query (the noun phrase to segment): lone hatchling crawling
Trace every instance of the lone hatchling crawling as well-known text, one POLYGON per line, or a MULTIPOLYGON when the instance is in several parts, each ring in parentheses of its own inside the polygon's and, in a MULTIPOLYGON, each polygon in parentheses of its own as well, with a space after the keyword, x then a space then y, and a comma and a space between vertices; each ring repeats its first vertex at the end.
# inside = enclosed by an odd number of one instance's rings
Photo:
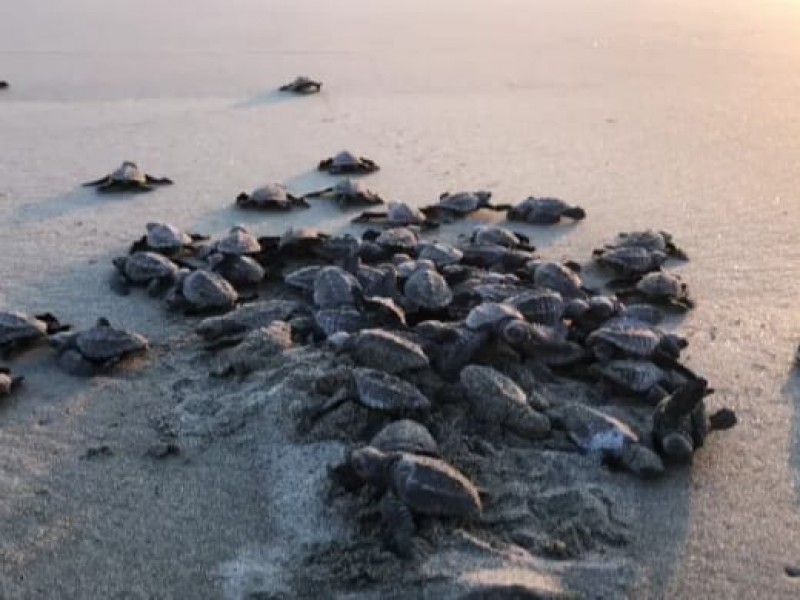
POLYGON ((128 191, 139 192, 148 192, 154 190, 154 186, 161 185, 169 185, 173 183, 172 180, 163 177, 159 178, 145 173, 135 162, 129 161, 124 161, 120 166, 111 173, 99 179, 87 182, 82 185, 87 186, 92 186, 97 188, 98 192, 124 192, 128 191))

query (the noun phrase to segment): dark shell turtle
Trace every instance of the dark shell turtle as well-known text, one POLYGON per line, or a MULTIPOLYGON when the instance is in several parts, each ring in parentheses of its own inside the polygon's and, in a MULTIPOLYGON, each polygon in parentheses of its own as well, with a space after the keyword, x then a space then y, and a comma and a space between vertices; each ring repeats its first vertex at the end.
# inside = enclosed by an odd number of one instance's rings
POLYGON ((434 310, 446 307, 453 299, 452 293, 445 279, 435 270, 418 268, 408 277, 403 288, 403 294, 414 306, 434 310))
POLYGON ((438 242, 426 243, 418 243, 416 255, 417 259, 432 261, 437 268, 441 268, 453 264, 457 264, 463 258, 463 252, 457 248, 449 244, 438 242))
POLYGON ((694 302, 689 294, 688 287, 678 275, 661 271, 656 271, 647 274, 640 278, 633 287, 618 289, 617 294, 624 298, 641 298, 645 301, 667 305, 687 310, 694 307, 694 302))
POLYGON ((369 231, 364 233, 362 237, 369 241, 373 241, 382 248, 392 253, 410 253, 415 250, 419 242, 419 238, 416 232, 407 227, 394 227, 378 232, 375 237, 369 231))
MULTIPOLYGON (((7 396, 11 394, 24 380, 24 377, 20 376, 14 376, 8 367, 0 366, 0 397, 7 396)), ((412 440, 411 436, 407 436, 412 440)), ((435 447, 435 440, 434 445, 435 447)))
POLYGON ((586 214, 585 210, 578 206, 571 205, 558 198, 548 197, 535 198, 529 197, 510 209, 507 214, 507 218, 511 221, 520 221, 536 225, 550 225, 558 223, 564 217, 576 220, 581 220, 585 218, 586 214))
POLYGON ((435 371, 446 380, 451 381, 458 378, 461 371, 486 344, 491 335, 487 332, 474 331, 458 324, 448 323, 433 320, 429 320, 418 323, 413 330, 424 340, 423 349, 430 359, 435 371))
POLYGON ((285 257, 298 258, 310 256, 315 256, 320 247, 326 242, 331 239, 331 236, 314 228, 307 227, 293 228, 289 227, 281 236, 278 243, 278 249, 281 255, 285 257))
POLYGON ((493 302, 483 302, 471 310, 465 319, 465 324, 469 329, 497 333, 508 321, 523 319, 523 315, 513 306, 509 304, 493 302))
POLYGON ((355 223, 367 223, 378 222, 390 227, 405 226, 414 225, 419 226, 423 229, 430 229, 438 227, 439 223, 430 219, 419 209, 402 202, 391 201, 387 203, 387 210, 383 212, 367 211, 356 217, 351 221, 355 223))
POLYGON ((546 288, 542 288, 523 292, 508 298, 505 302, 516 309, 530 322, 548 325, 553 325, 560 322, 565 310, 565 303, 561 295, 557 291, 546 288))
POLYGON ((439 453, 437 442, 425 426, 411 419, 402 419, 389 423, 373 437, 369 445, 385 453, 390 452, 401 452, 438 457, 439 453))
POLYGON ((554 290, 561 294, 562 298, 571 299, 577 297, 586 297, 586 291, 582 284, 581 276, 570 266, 555 262, 532 261, 526 265, 526 269, 533 274, 533 281, 537 286, 554 290))
POLYGON ((640 442, 639 436, 626 424, 600 411, 578 403, 568 402, 548 411, 555 427, 565 430, 570 438, 580 451, 590 454, 597 454, 604 462, 629 471, 644 479, 650 479, 663 475, 664 467, 659 455, 640 442))
POLYGON ((653 359, 664 358, 674 360, 678 358, 681 349, 686 347, 686 341, 674 334, 661 332, 652 327, 635 321, 622 319, 616 322, 610 322, 594 331, 587 337, 586 342, 587 347, 592 350, 599 360, 603 361, 610 360, 616 357, 631 358, 653 359))
POLYGON ((256 237, 249 233, 247 229, 241 225, 236 225, 230 229, 229 233, 214 244, 214 250, 223 254, 247 255, 256 254, 262 250, 261 245, 256 237))
POLYGON ((360 297, 360 285, 355 277, 340 267, 329 266, 321 268, 314 281, 313 298, 315 306, 324 309, 345 306, 354 306, 360 297))
POLYGON ((240 341, 249 331, 263 327, 268 327, 273 321, 290 321, 296 317, 306 316, 310 314, 309 308, 305 303, 292 300, 271 299, 242 305, 235 310, 224 315, 208 317, 199 322, 195 328, 195 333, 208 343, 216 346, 225 345, 231 345, 240 341))
POLYGON ((382 515, 389 528, 393 550, 400 556, 409 557, 412 553, 412 537, 414 530, 413 514, 437 516, 449 516, 476 519, 482 514, 482 505, 477 489, 464 475, 448 463, 436 458, 405 453, 384 453, 374 447, 366 447, 351 452, 349 461, 357 475, 385 492, 382 502, 382 515))
POLYGON ((399 293, 397 285, 398 277, 397 269, 393 264, 384 263, 375 266, 361 265, 356 272, 356 277, 361 286, 365 296, 380 296, 389 298, 393 298, 397 297, 399 293))
POLYGON ((231 284, 218 274, 208 271, 199 270, 191 272, 181 269, 178 274, 175 285, 171 288, 167 295, 166 300, 168 307, 174 310, 183 310, 188 313, 223 312, 232 309, 239 299, 239 295, 231 284))
POLYGON ((590 371, 612 384, 621 391, 641 397, 649 403, 654 405, 668 394, 666 387, 669 387, 671 383, 668 373, 650 361, 642 360, 621 359, 592 365, 590 371))
POLYGON ((653 441, 656 448, 664 457, 673 462, 685 463, 690 461, 695 450, 703 445, 705 438, 709 431, 727 429, 736 425, 737 421, 735 413, 727 408, 721 409, 707 418, 704 397, 708 394, 707 381, 701 377, 687 382, 672 394, 661 400, 653 414, 653 441))
POLYGON ((326 337, 342 332, 347 333, 353 333, 369 326, 369 322, 365 314, 352 306, 344 305, 334 308, 323 309, 317 310, 314 314, 314 318, 317 325, 322 333, 326 337))
POLYGON ((574 364, 584 359, 586 355, 584 348, 579 344, 566 339, 567 331, 563 323, 552 326, 518 320, 513 320, 504 324, 500 333, 502 338, 513 348, 543 364, 551 366, 565 366, 574 364))
POLYGON ((343 150, 332 157, 321 160, 318 166, 318 170, 325 171, 331 174, 362 174, 371 173, 379 170, 379 166, 375 162, 370 159, 357 156, 346 150, 343 150))
POLYGON ((123 295, 129 293, 129 285, 143 285, 148 287, 148 292, 153 296, 161 295, 170 285, 174 284, 179 268, 170 260, 161 254, 153 252, 135 252, 126 256, 114 258, 112 262, 116 269, 119 276, 112 280, 112 289, 123 295))
POLYGON ((392 332, 381 329, 365 329, 350 336, 339 345, 339 349, 350 353, 358 364, 370 368, 382 370, 388 373, 397 373, 429 367, 429 360, 420 346, 392 332))
POLYGON ((609 268, 625 277, 632 277, 642 275, 659 269, 668 258, 665 253, 657 250, 652 251, 647 249, 635 246, 610 249, 598 249, 593 251, 593 256, 598 264, 609 268))
POLYGON ((73 374, 87 376, 108 370, 126 357, 147 351, 149 346, 147 339, 137 333, 112 327, 107 319, 99 318, 95 326, 83 331, 74 333, 59 333, 50 338, 51 344, 58 351, 60 365, 67 371, 73 374))
POLYGON ((636 303, 634 304, 626 304, 623 312, 625 316, 639 321, 652 326, 656 326, 662 323, 665 319, 665 315, 662 310, 649 304, 644 304, 636 303))
POLYGON ((29 315, 21 312, 11 311, 0 311, 0 351, 7 356, 18 350, 44 340, 49 335, 69 330, 69 327, 61 324, 56 317, 48 313, 36 315, 29 315))
POLYGON ((497 211, 504 211, 509 209, 512 205, 491 205, 491 199, 492 193, 488 191, 466 191, 452 194, 448 192, 442 194, 437 204, 420 208, 427 217, 440 221, 451 221, 482 209, 497 211))
POLYGON ((90 186, 97 187, 98 192, 119 192, 130 191, 147 192, 156 189, 152 186, 163 185, 169 185, 173 183, 169 178, 160 178, 149 175, 142 171, 136 163, 131 161, 124 161, 121 165, 111 173, 97 180, 84 183, 83 186, 90 186))
POLYGON ((277 183, 270 183, 255 189, 249 194, 245 192, 240 193, 235 200, 237 206, 244 208, 248 208, 269 211, 288 211, 295 207, 304 208, 309 208, 310 206, 304 198, 295 196, 288 192, 284 185, 277 183))
POLYGON ((326 197, 332 198, 342 209, 357 206, 366 206, 383 204, 383 200, 379 195, 368 188, 363 182, 347 178, 338 182, 333 186, 306 194, 307 198, 326 197))
POLYGON ((283 275, 283 279, 286 284, 294 288, 307 292, 313 292, 315 279, 323 267, 319 265, 312 265, 296 269, 283 275))
POLYGON ((432 261, 425 259, 413 260, 415 259, 409 259, 402 262, 398 262, 396 266, 398 279, 402 280, 406 280, 418 270, 436 271, 436 266, 432 261))
POLYGON ((534 251, 536 248, 530 245, 530 239, 526 236, 520 233, 512 231, 504 227, 496 225, 481 225, 474 228, 469 237, 469 241, 474 244, 492 244, 514 249, 520 249, 530 251, 534 251))
POLYGON ((651 251, 658 251, 666 253, 670 257, 683 260, 689 260, 685 252, 674 244, 673 237, 670 233, 663 231, 657 231, 650 229, 646 230, 619 233, 615 242, 606 245, 607 248, 634 247, 639 247, 651 251))
POLYGON ((241 377, 251 372, 265 368, 275 361, 275 357, 293 346, 291 325, 283 321, 274 321, 267 326, 256 328, 248 332, 237 346, 227 350, 218 358, 217 363, 211 372, 211 376, 220 377, 235 375, 241 377))
POLYGON ((211 271, 220 275, 237 289, 254 287, 264 280, 266 273, 265 269, 256 260, 250 256, 235 254, 230 254, 214 253, 208 259, 208 263, 211 271))
POLYGON ((291 82, 280 87, 278 91, 287 91, 304 95, 320 92, 322 84, 321 82, 313 80, 305 76, 299 76, 291 82))
POLYGON ((527 250, 513 249, 494 244, 470 244, 460 247, 463 253, 462 264, 490 269, 499 269, 505 271, 514 271, 523 267, 534 259, 535 255, 527 250))
POLYGON ((547 416, 536 411, 528 404, 526 395, 513 380, 491 367, 470 365, 461 370, 459 378, 472 408, 479 419, 490 425, 499 426, 528 439, 544 439, 550 434, 550 422, 547 416))
POLYGON ((331 374, 329 380, 323 378, 317 379, 317 390, 338 389, 330 399, 308 413, 309 422, 313 423, 323 416, 349 401, 356 401, 366 408, 391 413, 403 413, 407 411, 422 411, 430 409, 431 403, 414 385, 396 376, 380 370, 363 367, 357 367, 350 369, 344 369, 331 374))

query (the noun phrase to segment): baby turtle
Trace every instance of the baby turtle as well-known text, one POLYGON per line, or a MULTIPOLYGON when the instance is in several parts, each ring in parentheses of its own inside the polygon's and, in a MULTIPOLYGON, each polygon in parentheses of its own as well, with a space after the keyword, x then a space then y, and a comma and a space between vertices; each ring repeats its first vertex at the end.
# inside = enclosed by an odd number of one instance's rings
POLYGON ((168 223, 150 222, 146 224, 146 235, 132 244, 129 253, 142 252, 155 252, 170 257, 178 256, 186 252, 191 252, 197 250, 195 243, 200 241, 207 240, 208 236, 186 232, 168 223))
POLYGON ((412 536, 415 528, 413 514, 460 517, 471 519, 480 518, 482 511, 482 505, 477 489, 464 475, 448 463, 436 458, 405 453, 385 453, 373 447, 365 447, 352 452, 348 460, 357 475, 385 493, 382 502, 382 515, 389 528, 392 549, 403 558, 412 555, 412 536))
POLYGON ((593 251, 593 257, 597 263, 611 269, 624 277, 636 277, 659 269, 668 258, 666 253, 656 250, 652 251, 645 248, 632 246, 610 249, 597 249, 593 251))
POLYGON ((334 372, 327 377, 318 379, 316 384, 318 390, 338 389, 333 396, 319 407, 309 412, 308 417, 310 423, 317 421, 323 416, 349 401, 356 401, 366 408, 392 413, 428 410, 432 403, 414 385, 381 370, 362 367, 357 367, 334 372))
POLYGON ((479 331, 485 331, 493 333, 499 333, 503 326, 510 321, 524 319, 523 315, 513 306, 509 304, 493 302, 483 302, 471 310, 466 317, 465 324, 469 329, 479 331))
POLYGON ((365 314, 353 306, 343 305, 333 308, 320 309, 314 312, 314 318, 317 325, 324 337, 328 337, 338 333, 354 333, 369 326, 370 324, 365 314))
POLYGON ((67 372, 77 375, 89 376, 106 371, 129 356, 147 351, 149 346, 147 339, 137 333, 112 327, 107 319, 101 317, 93 328, 74 333, 59 333, 50 338, 51 345, 58 351, 59 363, 67 372))
POLYGON ((421 369, 429 366, 429 360, 420 346, 394 333, 380 329, 365 329, 339 341, 337 349, 350 353, 358 364, 370 368, 379 369, 391 374, 421 369))
POLYGON ((266 278, 266 271, 255 259, 249 256, 230 254, 215 253, 208 257, 208 263, 211 270, 220 275, 237 289, 250 288, 256 286, 266 278))
POLYGON ((505 211, 510 209, 512 205, 491 205, 491 199, 492 193, 488 191, 454 192, 453 194, 446 192, 441 195, 438 203, 421 209, 426 216, 437 221, 451 221, 465 216, 481 209, 486 209, 496 211, 505 211))
POLYGON ((293 346, 291 326, 283 321, 273 321, 270 325, 253 329, 246 334, 239 345, 225 351, 219 358, 216 366, 211 370, 211 375, 215 377, 224 377, 234 375, 242 377, 251 372, 268 367, 275 359, 275 357, 293 346))
POLYGON ((135 252, 126 256, 114 258, 111 263, 116 267, 118 276, 112 279, 111 288, 116 292, 124 296, 130 293, 130 285, 142 285, 147 286, 149 294, 155 297, 167 290, 175 281, 178 271, 178 267, 166 257, 154 252, 135 252))
POLYGON ((84 183, 83 186, 95 186, 99 192, 122 192, 129 191, 148 192, 154 190, 156 185, 169 185, 173 183, 169 178, 160 178, 149 175, 142 171, 136 163, 131 161, 124 161, 118 168, 111 173, 97 180, 84 183))
POLYGON ((624 393, 631 394, 641 397, 649 404, 654 405, 668 395, 667 387, 671 387, 671 382, 668 373, 650 361, 644 360, 620 359, 622 360, 613 360, 606 363, 596 363, 589 368, 592 373, 611 383, 616 389, 624 393))
POLYGON ((620 356, 624 358, 654 359, 666 359, 671 362, 677 359, 681 350, 687 346, 686 340, 675 334, 662 332, 654 328, 632 320, 624 320, 614 323, 609 323, 592 332, 586 339, 586 344, 600 361, 607 361, 620 356))
POLYGON ((474 228, 468 240, 475 244, 493 244, 509 248, 526 250, 531 252, 535 250, 534 246, 530 245, 530 239, 526 236, 520 233, 514 232, 504 227, 496 225, 482 225, 474 228))
POLYGON ((724 407, 707 418, 704 397, 708 394, 707 381, 701 377, 687 382, 671 395, 661 400, 653 414, 653 441, 656 448, 668 459, 674 462, 685 463, 690 461, 695 450, 703 445, 705 438, 709 431, 729 429, 737 424, 736 414, 731 410, 724 407))
POLYGON ((436 441, 425 426, 411 419, 401 419, 388 424, 373 437, 369 445, 385 453, 392 452, 401 452, 435 457, 439 457, 439 449, 436 441))
POLYGON ((554 325, 560 322, 565 310, 565 303, 561 295, 557 291, 546 288, 542 288, 523 292, 508 298, 505 302, 516 309, 530 322, 548 325, 554 325))
POLYGON ((569 299, 586 297, 588 291, 583 286, 579 272, 575 269, 575 265, 533 260, 526 264, 526 271, 532 272, 535 285, 544 288, 548 288, 557 292, 564 298, 569 299))
POLYGON ((523 320, 512 320, 503 325, 500 336, 514 349, 542 364, 550 366, 568 366, 582 361, 586 356, 585 349, 579 344, 566 339, 567 331, 566 327, 561 323, 552 326, 535 323, 529 323, 523 320))
POLYGON ((292 195, 283 184, 275 183, 270 183, 255 189, 249 194, 245 192, 240 193, 237 197, 235 202, 238 207, 268 211, 288 211, 296 207, 303 208, 309 208, 310 206, 304 198, 292 195))
POLYGON ((314 228, 306 227, 294 228, 290 227, 281 236, 278 243, 278 249, 281 256, 288 258, 297 258, 316 257, 319 250, 324 243, 332 238, 331 236, 314 228))
POLYGON ((334 200, 340 208, 345 209, 350 207, 376 205, 383 204, 383 199, 360 181, 347 178, 338 182, 333 186, 306 194, 306 197, 312 198, 321 197, 328 197, 334 200))
POLYGON ((656 271, 647 274, 640 278, 633 287, 623 287, 616 289, 617 295, 624 298, 634 298, 638 297, 650 302, 663 304, 686 310, 694 308, 694 302, 689 294, 687 284, 677 275, 662 271, 656 271))
POLYGON ((639 247, 651 251, 658 251, 666 253, 670 257, 682 260, 689 260, 685 252, 674 244, 673 237, 670 233, 663 231, 657 231, 650 229, 646 230, 619 233, 615 242, 606 245, 607 248, 634 247, 639 247))
POLYGON ((551 197, 543 197, 539 198, 529 197, 510 209, 507 214, 508 221, 520 221, 536 225, 551 225, 556 224, 563 218, 569 218, 577 221, 585 218, 586 213, 583 208, 571 205, 560 199, 551 197))
MULTIPOLYGON (((0 397, 10 395, 14 390, 17 387, 23 382, 24 377, 20 376, 14 376, 8 367, 4 366, 0 366, 0 397)), ((435 447, 435 440, 434 445, 435 447)))
POLYGON ((232 345, 239 342, 249 331, 262 327, 268 327, 272 322, 279 321, 290 322, 292 318, 308 316, 310 312, 308 307, 305 303, 292 300, 271 299, 246 304, 227 314, 205 318, 195 327, 195 333, 211 346, 232 345))
POLYGON ((434 310, 446 307, 453 299, 452 293, 446 281, 435 269, 417 268, 407 279, 403 288, 403 293, 408 301, 415 307, 434 310))
POLYGON ((463 252, 457 248, 449 244, 438 242, 426 243, 417 244, 416 253, 417 260, 429 260, 434 263, 437 269, 450 265, 459 263, 463 256, 463 252))
POLYGON ((298 76, 295 80, 287 84, 283 85, 279 88, 279 91, 287 91, 305 95, 320 92, 322 84, 321 82, 313 80, 305 76, 298 76))
POLYGON ((379 170, 379 166, 375 162, 370 159, 356 156, 347 150, 343 150, 332 157, 321 160, 318 166, 318 170, 327 172, 334 175, 345 174, 362 174, 371 173, 379 170))
POLYGON ((531 252, 526 250, 508 248, 495 244, 487 244, 471 244, 460 247, 463 253, 462 264, 507 272, 520 269, 534 260, 535 255, 531 252))
POLYGON ((191 272, 182 268, 178 274, 175 284, 168 293, 166 298, 167 306, 174 310, 182 310, 189 314, 200 314, 208 312, 224 312, 233 308, 240 297, 231 284, 218 274, 212 272, 200 270, 191 272))
POLYGON ((230 229, 228 234, 219 240, 214 245, 214 250, 223 254, 246 255, 256 254, 262 250, 261 245, 256 237, 249 233, 247 229, 241 225, 236 225, 230 229))
POLYGON ((343 269, 335 266, 329 266, 321 268, 314 281, 313 298, 315 306, 324 309, 355 305, 360 296, 360 284, 354 276, 343 269))
POLYGON ((568 402, 548 411, 555 426, 566 431, 568 436, 581 452, 598 455, 605 464, 627 470, 644 479, 650 479, 663 475, 664 467, 659 455, 640 442, 639 436, 626 424, 600 411, 578 403, 568 402))
POLYGON ((0 349, 4 356, 9 356, 16 351, 34 344, 43 340, 50 335, 68 330, 69 326, 62 325, 56 317, 49 313, 30 315, 21 312, 11 311, 0 311, 0 349))
POLYGON ((378 222, 390 227, 416 225, 424 229, 430 229, 439 227, 439 223, 428 218, 420 209, 401 202, 390 201, 387 205, 387 210, 384 212, 367 211, 354 218, 352 222, 357 223, 378 222))
POLYGON ((537 440, 548 437, 550 430, 550 422, 547 416, 536 411, 528 404, 526 394, 513 380, 490 367, 474 365, 469 365, 461 371, 459 378, 473 411, 483 421, 489 425, 499 426, 525 438, 537 440))

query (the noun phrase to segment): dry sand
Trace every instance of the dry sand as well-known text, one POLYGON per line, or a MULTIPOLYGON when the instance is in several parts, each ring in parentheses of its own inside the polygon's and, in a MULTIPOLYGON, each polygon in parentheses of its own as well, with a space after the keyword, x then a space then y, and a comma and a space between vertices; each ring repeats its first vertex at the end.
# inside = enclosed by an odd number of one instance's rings
MULTIPOLYGON (((23 390, 0 406, 0 596, 11 598, 239 598, 252 591, 323 596, 353 573, 340 556, 370 559, 395 592, 375 588, 363 596, 442 597, 459 593, 454 576, 484 582, 499 578, 602 597, 792 598, 800 594, 800 581, 786 577, 783 567, 800 563, 798 383, 791 368, 799 320, 794 305, 798 271, 798 92, 800 88, 800 7, 790 2, 526 2, 522 0, 389 3, 346 0, 321 7, 315 2, 141 2, 123 6, 97 0, 52 1, 0 8, 0 76, 12 84, 0 97, 1 306, 32 311, 50 310, 81 327, 103 314, 149 336, 157 347, 147 362, 113 377, 84 381, 61 374, 44 348, 13 363, 27 379, 23 390), (688 361, 718 389, 712 403, 734 406, 742 422, 736 430, 709 440, 690 470, 677 470, 653 486, 595 471, 601 490, 614 490, 628 544, 602 544, 573 561, 550 561, 486 547, 477 532, 435 529, 428 537, 442 542, 421 573, 407 573, 373 553, 377 542, 325 497, 325 466, 343 451, 333 442, 287 446, 284 403, 300 402, 278 373, 262 373, 223 390, 208 385, 186 324, 139 294, 119 299, 106 287, 110 261, 153 218, 214 234, 242 220, 261 234, 281 232, 290 221, 237 213, 229 207, 237 192, 274 179, 301 193, 327 181, 312 169, 317 160, 345 146, 376 159, 385 168, 368 183, 389 197, 425 204, 445 189, 489 187, 504 201, 548 193, 581 202, 590 215, 579 227, 530 232, 547 257, 588 257, 592 247, 621 229, 655 226, 672 231, 694 259, 681 270, 700 302, 682 326, 691 335, 688 361), (77 184, 100 176, 127 157, 137 160, 150 172, 171 176, 179 184, 146 196, 103 198, 77 184), (271 90, 302 72, 326 81, 321 96, 287 100, 271 90), (169 425, 179 435, 181 455, 157 460, 144 455, 169 425), (83 458, 88 449, 106 445, 112 455, 83 458)), ((335 228, 347 220, 335 209, 319 207, 290 219, 335 228)))

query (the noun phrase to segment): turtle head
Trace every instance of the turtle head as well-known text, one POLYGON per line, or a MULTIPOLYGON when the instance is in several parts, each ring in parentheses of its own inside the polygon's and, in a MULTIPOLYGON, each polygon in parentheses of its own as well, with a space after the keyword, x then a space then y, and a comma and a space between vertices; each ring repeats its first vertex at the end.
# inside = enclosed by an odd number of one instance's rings
POLYGON ((112 325, 111 324, 108 318, 104 317, 99 317, 96 322, 96 327, 109 327, 112 325))
POLYGON ((236 224, 230 228, 229 234, 233 234, 239 232, 243 233, 247 233, 247 228, 242 224, 236 224))
POLYGON ((478 199, 481 206, 487 205, 490 201, 492 196, 492 191, 480 190, 473 193, 478 199))
POLYGON ((349 462, 356 474, 364 480, 382 487, 386 486, 388 482, 388 470, 393 459, 392 455, 386 454, 371 446, 367 446, 350 452, 349 462))
POLYGON ((124 273, 125 267, 127 263, 127 259, 126 255, 121 257, 116 257, 112 259, 112 263, 120 272, 124 273))
POLYGON ((659 342, 658 349, 663 353, 671 358, 677 359, 680 355, 680 351, 684 349, 689 345, 686 339, 676 334, 668 333, 662 336, 659 342))
POLYGON ((504 340, 514 347, 519 347, 524 345, 530 340, 531 336, 530 330, 526 322, 518 319, 514 319, 507 323, 502 328, 502 336, 504 340))
POLYGON ((563 215, 569 218, 576 220, 581 220, 586 217, 586 213, 584 209, 577 206, 567 208, 563 211, 563 215))
POLYGON ((248 204, 250 200, 250 195, 245 192, 242 192, 236 197, 235 202, 237 206, 243 206, 248 204))

